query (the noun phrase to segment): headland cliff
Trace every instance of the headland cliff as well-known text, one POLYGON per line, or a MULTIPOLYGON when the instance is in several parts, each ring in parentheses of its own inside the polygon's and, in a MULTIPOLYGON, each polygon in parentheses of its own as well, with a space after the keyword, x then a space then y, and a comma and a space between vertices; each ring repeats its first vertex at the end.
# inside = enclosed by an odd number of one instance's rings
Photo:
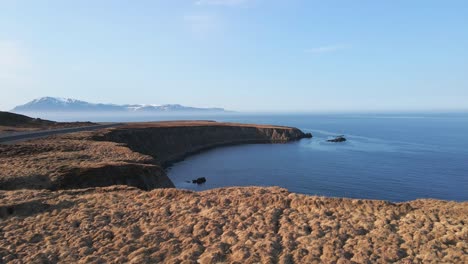
POLYGON ((208 149, 225 145, 255 143, 283 143, 312 136, 295 128, 276 126, 223 123, 207 121, 179 121, 173 122, 135 123, 98 131, 75 133, 55 136, 21 143, 13 145, 0 145, 0 189, 6 190, 21 189, 47 189, 52 190, 123 185, 133 186, 145 190, 160 188, 175 187, 163 170, 170 164, 192 154, 208 149))

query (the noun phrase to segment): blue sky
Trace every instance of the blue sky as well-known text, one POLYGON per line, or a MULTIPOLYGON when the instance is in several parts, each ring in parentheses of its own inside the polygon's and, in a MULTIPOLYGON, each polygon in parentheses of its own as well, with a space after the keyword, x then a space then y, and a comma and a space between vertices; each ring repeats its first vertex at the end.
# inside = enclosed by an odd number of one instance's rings
POLYGON ((174 103, 202 107, 220 107, 241 111, 391 111, 426 110, 439 111, 468 109, 468 1, 376 1, 252 0, 120 1, 116 0, 44 1, 0 0, 0 109, 5 110, 38 97, 47 96, 69 97, 94 102, 161 104, 174 103))

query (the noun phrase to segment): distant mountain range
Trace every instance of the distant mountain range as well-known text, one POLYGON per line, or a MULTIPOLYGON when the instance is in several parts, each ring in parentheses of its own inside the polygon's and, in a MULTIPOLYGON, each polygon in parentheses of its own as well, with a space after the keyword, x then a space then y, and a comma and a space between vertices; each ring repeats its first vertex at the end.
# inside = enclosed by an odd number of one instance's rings
POLYGON ((184 106, 177 104, 151 105, 135 104, 118 105, 116 104, 91 103, 79 100, 67 98, 44 97, 42 98, 36 99, 23 105, 17 106, 10 112, 24 113, 27 112, 129 112, 142 113, 146 112, 165 113, 183 112, 221 113, 228 112, 222 108, 200 108, 184 106))

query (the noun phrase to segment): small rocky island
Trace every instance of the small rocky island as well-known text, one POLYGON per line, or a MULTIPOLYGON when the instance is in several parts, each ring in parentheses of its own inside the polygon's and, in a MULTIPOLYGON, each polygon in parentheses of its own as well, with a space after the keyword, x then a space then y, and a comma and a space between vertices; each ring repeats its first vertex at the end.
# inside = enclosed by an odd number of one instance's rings
POLYGON ((347 140, 343 135, 339 135, 341 136, 338 136, 332 139, 327 140, 327 142, 331 142, 338 143, 347 141, 347 140))
POLYGON ((192 183, 197 184, 199 185, 204 183, 206 182, 206 178, 204 177, 200 177, 196 179, 194 179, 193 178, 192 183))

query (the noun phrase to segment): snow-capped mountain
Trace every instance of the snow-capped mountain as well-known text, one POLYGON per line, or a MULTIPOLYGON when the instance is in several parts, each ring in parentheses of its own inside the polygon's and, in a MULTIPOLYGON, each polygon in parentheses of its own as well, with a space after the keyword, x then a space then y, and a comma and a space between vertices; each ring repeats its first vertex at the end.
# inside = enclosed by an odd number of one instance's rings
POLYGON ((10 111, 19 113, 24 112, 168 112, 166 113, 175 112, 214 112, 219 113, 226 111, 222 108, 199 108, 183 106, 178 104, 151 105, 131 104, 123 105, 95 103, 91 103, 79 100, 67 98, 47 97, 36 99, 23 105, 18 106, 10 111))

